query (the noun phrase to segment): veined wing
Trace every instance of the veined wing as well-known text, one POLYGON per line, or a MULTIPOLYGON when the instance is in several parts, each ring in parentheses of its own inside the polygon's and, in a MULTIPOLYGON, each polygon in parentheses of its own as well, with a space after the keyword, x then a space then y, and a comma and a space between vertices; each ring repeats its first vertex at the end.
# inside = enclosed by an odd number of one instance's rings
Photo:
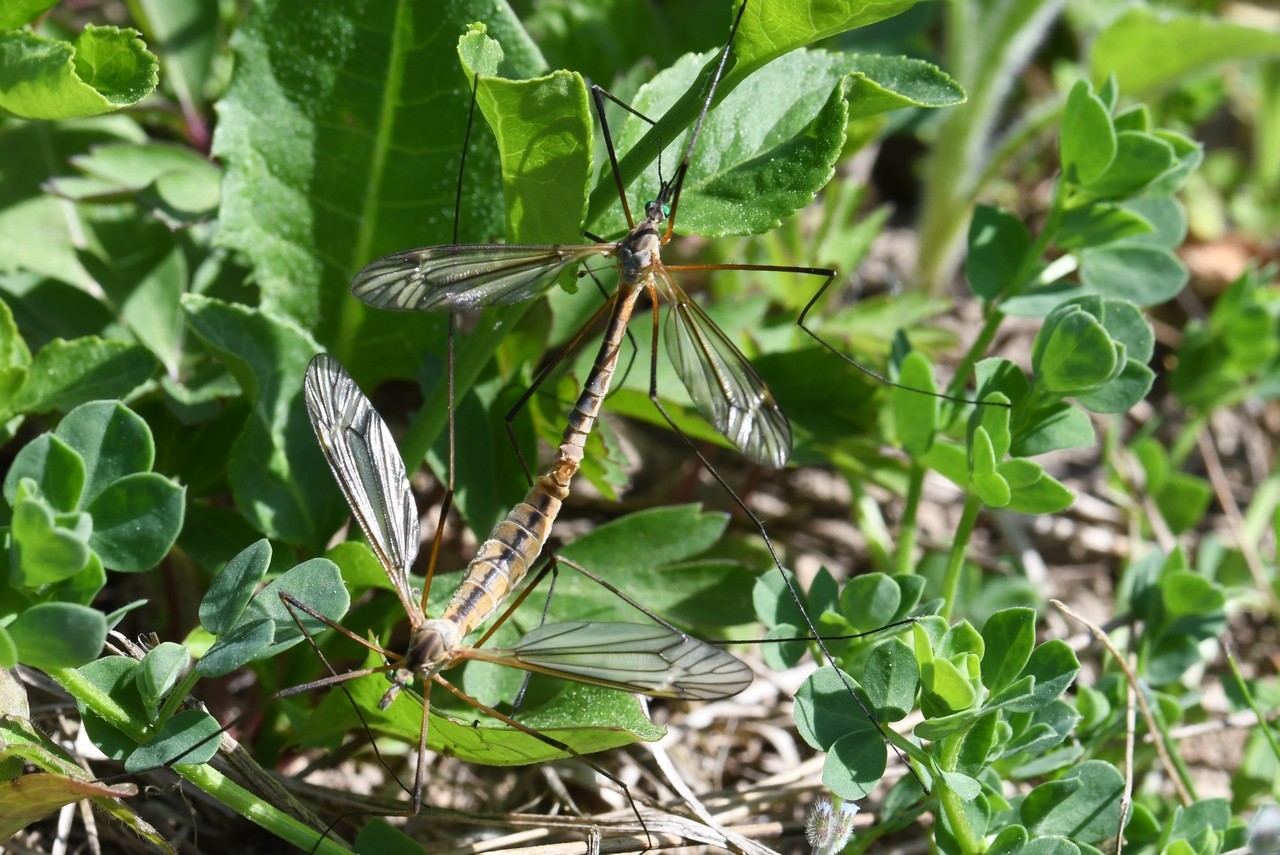
POLYGON ((789 458, 792 440, 790 425, 764 381, 742 353, 664 270, 657 270, 671 307, 663 330, 667 353, 700 413, 746 457, 765 466, 782 469, 789 458))
POLYGON ((703 700, 729 697, 745 689, 752 681, 751 669, 731 654, 662 625, 613 622, 566 622, 543 625, 530 632, 508 649, 468 648, 465 656, 586 683, 659 697, 703 700))
POLYGON ((391 254, 370 263, 360 270, 353 279, 352 292, 360 301, 379 308, 403 311, 464 311, 482 307, 515 303, 531 298, 549 289, 561 272, 592 256, 611 254, 617 245, 610 243, 587 245, 441 245, 391 254))
POLYGON ((418 512, 402 460, 390 431, 343 366, 335 358, 320 352, 309 363, 304 382, 304 394, 308 414, 323 453, 351 509, 415 626, 426 618, 409 584, 409 571, 418 551, 420 534, 418 512))

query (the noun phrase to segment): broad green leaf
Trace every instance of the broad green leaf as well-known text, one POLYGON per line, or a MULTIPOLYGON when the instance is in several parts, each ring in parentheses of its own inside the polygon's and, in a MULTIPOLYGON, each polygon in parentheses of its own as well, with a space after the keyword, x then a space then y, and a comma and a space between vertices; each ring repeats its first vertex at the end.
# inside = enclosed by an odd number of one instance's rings
POLYGON ((1106 330, 1096 318, 1078 306, 1072 306, 1050 317, 1039 332, 1033 345, 1033 363, 1037 384, 1051 391, 1065 394, 1099 385, 1114 376, 1117 368, 1117 350, 1106 330))
POLYGON ((1006 509, 1026 514, 1040 514, 1053 513, 1066 509, 1074 502, 1075 494, 1058 480, 1046 474, 1041 466, 1025 459, 1013 458, 1000 464, 997 471, 1011 488, 1012 494, 1006 509))
POLYGON ((4 480, 3 495, 10 505, 17 503, 20 479, 29 478, 34 482, 37 492, 58 512, 69 512, 78 509, 86 478, 84 459, 55 433, 45 433, 33 440, 21 449, 14 458, 4 480))
POLYGON ((465 71, 476 87, 476 102, 497 139, 509 231, 523 242, 538 243, 577 242, 585 212, 587 185, 591 175, 592 124, 585 83, 579 74, 563 71, 530 80, 515 81, 496 77, 503 54, 495 41, 474 30, 459 40, 458 51, 465 71))
POLYGON ((1156 373, 1145 365, 1131 358, 1127 358, 1119 374, 1100 387, 1086 392, 1077 393, 1073 396, 1080 405, 1095 413, 1125 413, 1146 397, 1153 385, 1156 373))
POLYGON ((258 584, 264 576, 271 560, 272 550, 269 541, 264 538, 248 546, 238 554, 218 573, 201 602, 199 616, 201 625, 213 635, 220 635, 237 623, 256 590, 258 584))
POLYGON ((912 712, 919 685, 919 671, 914 655, 909 647, 899 639, 894 638, 877 645, 868 658, 865 669, 864 686, 868 697, 879 720, 887 722, 900 721, 912 712))
POLYGON ((972 709, 977 699, 976 691, 967 678, 955 664, 945 659, 937 659, 921 667, 921 708, 929 718, 972 709))
POLYGON ((1153 225, 1138 213, 1108 202, 1096 202, 1084 206, 1067 209, 1055 238, 1057 245, 1065 249, 1076 250, 1103 245, 1125 239, 1131 239, 1154 231, 1153 225))
MULTIPOLYGON (((710 115, 715 115, 719 105, 744 81, 760 68, 796 49, 846 31, 892 17, 915 4, 915 0, 896 0, 870 5, 849 0, 840 0, 818 7, 806 7, 767 3, 747 3, 724 75, 716 91, 710 115)), ((628 188, 671 142, 680 138, 701 113, 705 99, 704 86, 696 85, 684 93, 674 105, 660 116, 648 113, 657 123, 619 159, 622 186, 628 188)), ((617 203, 617 189, 606 175, 591 194, 588 224, 598 222, 617 203)), ((719 58, 718 53, 707 60, 697 79, 707 80, 719 58)), ((832 89, 829 85, 820 92, 824 101, 832 89)), ((791 101, 796 94, 792 85, 787 97, 791 101)), ((724 31, 727 37, 730 24, 726 16, 724 31)), ((696 178, 697 172, 691 167, 690 174, 696 178)))
POLYGON ((1171 145, 1153 134, 1130 131, 1125 131, 1116 135, 1117 147, 1114 159, 1104 173, 1080 188, 1081 195, 1097 199, 1125 199, 1140 192, 1175 165, 1175 154, 1171 145))
POLYGON ((823 765, 823 785, 834 794, 849 801, 865 798, 881 780, 887 767, 888 751, 885 742, 876 734, 852 733, 837 740, 831 747, 823 765))
POLYGON ((10 0, 0 11, 0 29, 16 29, 32 21, 42 13, 56 5, 59 0, 10 0))
POLYGON ((171 642, 163 642, 143 656, 142 667, 137 671, 138 690, 149 711, 154 711, 162 699, 171 691, 190 664, 191 658, 189 651, 181 645, 171 642))
POLYGON ((41 413, 57 410, 69 410, 87 401, 126 397, 153 375, 157 366, 157 360, 142 347, 121 341, 88 336, 67 341, 56 339, 45 346, 35 355, 28 373, 28 380, 10 406, 14 412, 41 413))
MULTIPOLYGON (((654 741, 665 732, 647 719, 635 697, 626 693, 569 682, 535 677, 520 710, 519 721, 585 755, 642 740, 654 741)), ((513 729, 460 702, 452 702, 446 712, 434 704, 430 713, 428 746, 474 763, 503 766, 532 764, 566 756, 564 752, 530 735, 513 729)), ((423 708, 417 696, 404 692, 383 712, 377 706, 389 684, 378 674, 347 683, 362 718, 357 717, 347 699, 337 692, 328 694, 299 736, 305 745, 362 727, 361 718, 373 731, 389 735, 415 746, 419 739, 423 708)), ((439 690, 432 695, 433 702, 447 694, 439 690)), ((365 664, 374 666, 379 662, 371 657, 365 664)))
POLYGON ((154 461, 155 449, 150 429, 145 421, 122 403, 115 401, 95 401, 76 408, 60 422, 55 434, 78 452, 85 464, 85 489, 81 497, 80 508, 86 508, 106 489, 128 475, 150 471, 154 461))
POLYGON ((1172 86, 1185 76, 1204 72, 1220 63, 1272 56, 1280 52, 1280 33, 1253 28, 1206 15, 1180 15, 1145 7, 1132 7, 1117 17, 1097 36, 1091 51, 1092 77, 1096 82, 1115 74, 1121 91, 1129 98, 1142 97, 1154 91, 1172 86))
POLYGON ((252 409, 232 450, 227 473, 234 498, 244 515, 262 534, 319 548, 347 515, 346 507, 316 444, 314 434, 302 413, 301 388, 306 367, 318 347, 306 332, 265 312, 189 294, 182 299, 190 327, 234 374, 252 409))
MULTIPOLYGON (((218 242, 243 252, 252 262, 263 293, 263 308, 304 323, 320 340, 331 344, 356 375, 409 376, 425 341, 443 341, 443 319, 367 311, 348 296, 350 278, 357 269, 385 253, 453 240, 453 208, 472 92, 457 63, 456 43, 470 23, 483 19, 516 75, 542 72, 542 60, 510 11, 482 2, 398 5, 366 0, 350 3, 322 0, 300 16, 294 3, 271 0, 254 6, 231 40, 237 63, 228 93, 220 102, 213 152, 226 166, 218 242), (314 216, 298 218, 296 210, 309 210, 314 216)), ((460 239, 483 243, 503 234, 497 159, 492 141, 477 128, 471 135, 463 186, 460 239)))
POLYGON ((1060 137, 1060 156, 1063 175, 1068 183, 1076 186, 1087 184, 1102 175, 1111 165, 1116 155, 1117 144, 1115 131, 1106 107, 1085 81, 1081 80, 1071 90, 1065 106, 1060 137))
POLYGON ((281 598, 281 593, 286 593, 333 621, 341 620, 351 604, 337 565, 324 558, 316 558, 298 565, 274 580, 257 593, 231 630, 221 636, 196 667, 204 676, 220 676, 257 659, 273 656, 303 641, 303 632, 314 635, 328 628, 327 623, 300 610, 289 608, 281 598))
POLYGON ((18 653, 18 662, 44 670, 81 666, 93 660, 101 654, 107 635, 107 622, 101 612, 78 604, 51 602, 34 605, 20 614, 5 628, 18 653))
POLYGON ((840 610, 855 632, 875 630, 893 621, 900 608, 903 593, 894 579, 882 573, 871 573, 856 576, 847 582, 840 596, 840 610))
POLYGON ((1019 810, 1021 818, 1033 836, 1061 835, 1084 843, 1096 843, 1113 836, 1120 816, 1124 786, 1122 775, 1111 764, 1098 760, 1088 760, 1069 771, 1061 779, 1040 785, 1027 795, 1019 810))
POLYGON ((966 277, 975 295, 988 301, 1009 293, 1024 283, 1013 281, 1030 247, 1031 241, 1030 233, 1021 220, 1006 210, 979 204, 975 209, 968 232, 968 253, 965 264, 966 277))
POLYGON ((90 543, 108 569, 124 572, 138 572, 155 567, 169 551, 182 528, 185 504, 185 489, 157 473, 139 472, 120 478, 103 489, 86 508, 94 520, 94 531, 90 543))
POLYGON ((904 451, 913 456, 918 456, 926 453, 938 428, 937 424, 940 405, 940 400, 932 395, 936 392, 936 383, 932 367, 926 357, 918 351, 912 351, 903 362, 897 379, 903 388, 894 387, 891 391, 894 431, 904 451))
POLYGON ((216 719, 201 710, 184 710, 166 721, 157 734, 149 741, 131 753, 125 763, 125 770, 132 772, 147 770, 164 765, 206 763, 215 756, 220 745, 221 727, 216 719))
MULTIPOLYGON (((128 140, 140 143, 146 138, 140 126, 124 116, 106 116, 98 119, 50 124, 38 122, 10 124, 0 139, 0 161, 6 165, 4 182, 0 182, 0 272, 29 271, 32 287, 45 277, 75 286, 79 291, 69 292, 95 308, 97 304, 87 296, 97 285, 84 268, 79 256, 87 229, 82 210, 44 192, 43 183, 56 176, 75 172, 67 159, 90 150, 93 146, 128 140)), ((3 285, 13 296, 15 284, 12 279, 3 285)), ((56 309, 67 312, 67 302, 64 298, 56 309)), ((6 297, 16 305, 15 297, 6 297)), ((85 310, 77 305, 78 314, 85 310)))
POLYGON ((190 274, 182 241, 169 229, 157 222, 145 221, 127 229, 105 228, 97 230, 102 258, 85 257, 85 266, 99 284, 108 303, 135 338, 160 360, 168 377, 180 377, 184 330, 180 299, 190 282, 190 274))
POLYGON ((52 510, 42 498, 29 497, 18 501, 14 508, 10 531, 12 543, 9 559, 9 573, 13 583, 21 587, 36 588, 70 578, 83 569, 90 559, 90 548, 83 534, 58 525, 52 510))
POLYGON ((1082 283, 1091 291, 1107 296, 1128 300, 1142 307, 1153 306, 1171 299, 1179 293, 1188 280, 1189 273, 1185 265, 1170 250, 1123 242, 1098 249, 1089 250, 1081 254, 1080 278, 1082 283))
POLYGON ((982 633, 985 650, 982 663, 982 683, 994 695, 1010 684, 1021 674, 1035 643, 1035 612, 1027 608, 1010 608, 998 612, 990 617, 983 626, 982 633))
POLYGON ((72 43, 45 38, 29 30, 10 30, 0 33, 0 106, 15 115, 30 119, 63 119, 97 115, 136 104, 156 87, 158 68, 157 60, 146 48, 136 30, 88 25, 72 43))
MULTIPOLYGON (((818 52, 797 52, 747 79, 735 94, 706 117, 682 188, 675 222, 679 231, 709 236, 757 233, 775 229, 783 219, 808 203, 832 177, 835 161, 843 147, 848 115, 845 75, 850 65, 846 57, 818 52), (816 81, 796 92, 796 80, 816 81)), ((698 81, 704 58, 690 55, 640 89, 632 106, 647 116, 661 116, 698 81)), ((668 145, 661 160, 663 175, 658 174, 659 161, 653 162, 636 183, 627 186, 632 213, 658 194, 659 178, 670 180, 688 142, 683 134, 668 145)), ((639 136, 649 133, 649 125, 632 116, 617 132, 615 143, 618 151, 629 152, 639 136)), ((622 224, 616 214, 593 221, 597 228, 615 230, 622 224)))
POLYGON ((1174 472, 1156 496, 1156 503, 1171 530, 1176 534, 1180 534, 1193 528, 1199 523, 1213 498, 1213 489, 1205 479, 1184 472, 1174 472))
POLYGON ((807 678, 795 695, 795 716, 797 728, 801 736, 812 748, 828 752, 836 741, 849 734, 855 734, 862 740, 880 742, 881 738, 867 715, 850 699, 849 686, 861 695, 862 690, 853 678, 836 672, 831 666, 823 666, 807 678))

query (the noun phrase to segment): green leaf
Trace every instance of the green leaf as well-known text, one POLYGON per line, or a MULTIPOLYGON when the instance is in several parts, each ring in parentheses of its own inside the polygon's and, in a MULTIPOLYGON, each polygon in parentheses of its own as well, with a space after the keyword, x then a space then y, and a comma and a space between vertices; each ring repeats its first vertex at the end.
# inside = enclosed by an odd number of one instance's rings
POLYGON ((1061 779, 1040 785, 1030 792, 1020 806, 1020 817, 1033 836, 1059 835, 1084 843, 1097 843, 1114 835, 1120 815, 1124 784, 1122 775, 1110 764, 1097 760, 1087 760, 1067 772, 1061 779))
POLYGON ((403 832, 380 818, 375 818, 362 827, 355 841, 355 851, 361 855, 426 855, 426 850, 403 832))
POLYGON ((1034 341, 1032 358, 1037 383, 1049 390, 1063 394, 1100 385, 1115 375, 1117 367, 1117 349, 1104 327, 1094 316, 1078 306, 1069 306, 1049 317, 1034 341))
POLYGON ((1126 412, 1146 397, 1154 384, 1155 372, 1147 366, 1131 358, 1127 358, 1119 374, 1100 387, 1086 392, 1079 392, 1074 395, 1077 403, 1093 412, 1106 414, 1126 412))
POLYGON ((13 401, 4 408, 16 413, 41 413, 57 410, 65 411, 91 400, 127 397, 154 374, 158 364, 156 359, 142 347, 117 340, 104 340, 92 335, 68 341, 54 339, 36 354, 29 369, 28 380, 13 401))
POLYGON ((874 725, 860 708, 850 700, 849 686, 865 698, 857 682, 846 674, 842 677, 832 666, 823 666, 807 678, 795 695, 795 718, 798 731, 809 745, 818 750, 829 751, 836 741, 847 735, 854 734, 867 741, 882 741, 874 725))
POLYGON ((151 711, 171 691, 188 667, 191 659, 190 653, 181 645, 171 642, 164 642, 151 650, 143 657, 141 667, 137 672, 138 689, 145 705, 151 711))
MULTIPOLYGON (((520 722, 582 754, 605 750, 641 740, 653 741, 662 737, 664 730, 648 721, 634 695, 613 690, 535 676, 519 712, 520 722)), ((474 763, 505 766, 530 764, 565 757, 565 752, 533 736, 510 727, 458 702, 447 711, 433 702, 429 723, 429 747, 474 763)), ((347 682, 347 687, 361 713, 357 718, 351 704, 339 693, 329 693, 300 735, 305 744, 363 726, 416 745, 422 721, 422 702, 412 694, 404 691, 385 712, 376 708, 388 685, 380 674, 347 682)), ((366 660, 366 666, 381 664, 375 656, 366 660)), ((433 693, 433 701, 445 693, 433 693)))
POLYGON ((73 43, 44 38, 29 30, 10 30, 0 33, 0 108, 27 119, 61 119, 97 115, 138 103, 156 87, 159 62, 146 48, 136 30, 87 25, 73 43))
POLYGON ((1280 51, 1280 35, 1272 31, 1253 28, 1206 15, 1180 15, 1144 7, 1132 7, 1114 19, 1095 39, 1090 56, 1093 80, 1100 81, 1113 74, 1128 98, 1144 97, 1149 93, 1175 85, 1183 76, 1201 73, 1220 63, 1274 55, 1280 51))
POLYGON ((137 572, 150 569, 161 561, 175 542, 182 528, 186 492, 184 488, 155 473, 146 472, 132 474, 119 479, 102 490, 86 509, 94 518, 94 530, 90 544, 108 569, 124 572, 137 572))
POLYGON ((58 0, 10 0, 0 11, 0 29, 16 29, 32 21, 45 11, 57 5, 58 0))
MULTIPOLYGON (((451 241, 457 179, 472 93, 457 65, 456 44, 470 23, 484 18, 489 34, 501 43, 511 72, 523 76, 539 73, 545 64, 509 9, 480 2, 396 5, 368 0, 346 3, 323 0, 301 16, 292 2, 272 0, 254 5, 230 41, 237 59, 230 86, 221 102, 212 153, 226 166, 218 241, 251 259, 267 311, 300 321, 337 352, 357 377, 408 376, 426 340, 443 340, 443 318, 366 311, 348 295, 351 275, 361 266, 388 252, 451 241)), ((468 152, 459 233, 461 239, 482 242, 504 233, 496 149, 486 133, 473 132, 468 152)), ((563 192, 562 212, 579 211, 581 188, 560 187, 543 176, 543 193, 563 192)))
POLYGON ((1014 458, 1001 463, 997 471, 1013 491, 1006 509, 1026 514, 1038 514, 1055 513, 1065 509, 1073 503, 1075 494, 1061 482, 1045 473, 1042 467, 1028 460, 1014 458))
POLYGON ((108 629, 106 619, 101 612, 73 603, 52 602, 37 604, 19 614, 6 628, 11 641, 16 648, 19 662, 43 670, 82 666, 100 655, 106 640, 108 629))
POLYGON ((856 576, 848 581, 840 595, 840 610, 855 632, 863 632, 878 629, 892 622, 898 614, 902 598, 902 592, 894 579, 883 573, 871 573, 856 576))
POLYGON ((350 605, 350 600, 336 564, 324 558, 316 558, 295 566, 262 589, 251 601, 228 635, 236 638, 224 644, 221 636, 196 667, 203 676, 220 676, 251 661, 276 655, 302 641, 304 632, 312 636, 328 628, 328 623, 299 610, 291 610, 280 597, 284 592, 335 622, 343 617, 350 605), (254 649, 254 643, 265 636, 260 628, 263 623, 270 627, 269 644, 254 649))
POLYGON ((1210 484, 1203 479, 1187 473, 1177 472, 1172 474, 1164 486, 1156 496, 1156 504, 1173 534, 1180 534, 1194 528, 1203 517, 1213 497, 1213 490, 1210 484))
MULTIPOLYGON (((848 0, 841 0, 815 8, 766 3, 747 4, 737 33, 731 58, 718 88, 710 115, 715 115, 719 105, 743 82, 758 70, 793 50, 852 29, 891 17, 913 5, 916 0, 894 0, 881 4, 869 5, 848 0)), ((702 110, 705 94, 704 86, 698 85, 686 90, 677 102, 659 118, 650 112, 657 121, 633 147, 618 149, 626 151, 619 163, 622 185, 628 188, 647 167, 654 163, 660 150, 665 149, 692 125, 702 110)), ((594 223, 617 203, 617 190, 606 175, 591 195, 588 223, 594 223)), ((719 60, 718 54, 709 58, 698 76, 706 80, 719 60)), ((794 84, 783 92, 788 103, 797 99, 794 84)), ((745 109, 751 114, 762 106, 750 101, 733 112, 745 109)), ((829 87, 806 87, 807 93, 819 88, 822 99, 831 91, 829 87)), ((754 127, 765 123, 752 118, 741 127, 754 127)), ((696 177, 698 171, 691 166, 690 175, 696 177)), ((729 23, 726 15, 725 30, 727 35, 729 23)))
POLYGON ((267 536, 319 548, 339 525, 348 511, 318 450, 310 425, 302 415, 301 389, 306 367, 318 347, 304 330, 261 311, 189 294, 182 299, 191 328, 233 373, 252 408, 232 451, 227 474, 236 503, 250 523, 267 536))
POLYGON ((1076 82, 1068 96, 1063 115, 1060 136, 1060 156, 1063 175, 1067 182, 1077 186, 1087 184, 1105 173, 1115 159, 1117 147, 1116 134, 1106 107, 1084 80, 1076 82))
POLYGON ((832 745, 823 765, 823 785, 836 796, 850 801, 864 798, 872 792, 883 776, 887 767, 888 753, 885 743, 877 736, 872 738, 864 734, 849 734, 840 738, 832 745))
MULTIPOLYGON (((235 556, 217 575, 201 602, 199 609, 200 624, 213 635, 221 635, 238 622, 270 564, 272 552, 269 541, 264 538, 250 545, 235 556)), ((364 552, 372 558, 372 553, 365 546, 364 552)), ((383 571, 380 575, 384 580, 387 576, 383 571)), ((345 543, 334 550, 342 549, 345 543)))
POLYGON ((968 232, 968 253, 965 263, 965 271, 968 282, 975 295, 988 302, 1024 284, 1014 280, 1030 248, 1031 238, 1029 231, 1019 218, 1006 210, 985 205, 977 205, 968 232))
POLYGON ((77 509, 84 488, 86 476, 84 459, 56 434, 45 433, 28 443, 15 457, 4 480, 3 493, 5 500, 11 505, 17 503, 19 482, 26 477, 34 482, 39 496, 48 501, 54 510, 65 513, 77 509))
POLYGON ((55 434, 78 452, 84 462, 86 474, 86 487, 82 494, 79 507, 86 508, 105 490, 126 476, 149 471, 154 461, 155 450, 150 428, 143 419, 118 401, 96 401, 77 407, 60 422, 55 434))
MULTIPOLYGON (((676 221, 679 231, 709 236, 760 233, 777 227, 782 220, 806 205, 831 178, 835 162, 843 148, 848 117, 847 80, 851 61, 840 55, 813 51, 797 52, 775 62, 743 82, 737 91, 707 115, 682 190, 676 221), (796 80, 807 81, 803 89, 797 90, 796 80), (745 111, 753 117, 744 122, 745 111)), ((698 89, 705 56, 688 55, 639 90, 631 106, 647 116, 661 116, 689 91, 698 89)), ((616 147, 621 151, 634 151, 638 138, 651 132, 649 125, 632 116, 616 133, 616 147)), ((656 198, 659 186, 658 161, 653 161, 629 192, 638 201, 656 198)), ((683 154, 686 134, 671 140, 661 161, 664 172, 670 172, 683 154)), ((595 227, 618 227, 617 218, 607 218, 595 227)))
POLYGON ((35 588, 70 578, 82 570, 89 561, 91 552, 85 534, 57 525, 53 511, 44 499, 30 497, 19 500, 14 508, 10 531, 12 542, 9 559, 9 573, 13 583, 21 587, 35 588))
MULTIPOLYGON (((718 542, 728 521, 724 514, 705 512, 693 504, 642 511, 606 523, 561 549, 558 554, 621 588, 645 606, 669 618, 699 625, 732 625, 751 621, 751 606, 743 567, 726 561, 690 562, 718 542)), ((611 620, 636 620, 636 611, 596 583, 576 573, 561 573, 555 596, 566 614, 578 619, 611 620)))
POLYGON ((985 651, 982 662, 982 683, 992 694, 996 694, 1009 685, 1021 674, 1035 645, 1035 611, 1028 608, 1011 608, 994 613, 983 626, 982 635, 985 651))
POLYGON ((1095 202, 1067 210, 1055 238, 1056 245, 1069 250, 1079 250, 1103 245, 1153 232, 1155 227, 1140 214, 1110 202, 1095 202))
POLYGON ((185 710, 168 719, 154 737, 131 753, 125 763, 125 771, 138 772, 165 765, 206 763, 215 756, 220 744, 221 726, 212 716, 200 710, 185 710))
POLYGON ((895 387, 890 391, 893 410, 894 432, 904 451, 913 456, 920 456, 927 452, 938 429, 937 423, 939 414, 940 400, 932 395, 936 392, 936 384, 932 367, 927 357, 918 351, 911 351, 903 361, 897 380, 905 388, 895 387))
POLYGON ((888 722, 900 721, 912 712, 919 687, 919 670, 913 651, 902 640, 894 638, 885 641, 875 647, 869 656, 864 671, 864 689, 879 720, 888 722))
POLYGON ((1188 269, 1172 252, 1164 248, 1125 243, 1119 243, 1102 248, 1088 250, 1080 255, 1080 280, 1089 291, 1126 300, 1143 307, 1153 306, 1171 299, 1181 291, 1189 277, 1188 269))
POLYGON ((1137 194, 1173 167, 1176 161, 1175 153, 1171 145, 1153 134, 1131 131, 1124 131, 1116 135, 1117 148, 1114 159, 1104 173, 1080 188, 1080 194, 1096 199, 1124 199, 1137 194))
POLYGON ((530 80, 513 81, 495 77, 502 59, 502 49, 482 32, 473 30, 459 40, 458 52, 469 80, 481 75, 476 90, 477 105, 495 134, 502 166, 503 193, 506 200, 509 231, 527 242, 554 243, 576 238, 585 214, 586 194, 591 173, 592 123, 585 83, 579 74, 562 71, 530 80), (577 217, 572 209, 565 210, 566 205, 577 205, 577 217))
POLYGON ((935 659, 921 667, 921 706, 926 715, 931 718, 971 709, 977 701, 976 691, 968 679, 955 664, 945 659, 935 659))

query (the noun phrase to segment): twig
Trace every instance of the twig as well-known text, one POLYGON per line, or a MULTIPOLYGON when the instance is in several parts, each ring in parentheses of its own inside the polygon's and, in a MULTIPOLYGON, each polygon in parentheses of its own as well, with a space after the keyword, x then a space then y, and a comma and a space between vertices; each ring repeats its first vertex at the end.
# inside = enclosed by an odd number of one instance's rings
POLYGON ((1149 731, 1153 737, 1153 744, 1183 805, 1189 805, 1192 800, 1184 786, 1181 777, 1163 740, 1155 737, 1159 732, 1152 712, 1147 702, 1144 692, 1126 659, 1100 627, 1075 612, 1063 602, 1051 598, 1050 603, 1065 614, 1085 625, 1111 654, 1121 669, 1130 685, 1136 689, 1135 696, 1149 731))

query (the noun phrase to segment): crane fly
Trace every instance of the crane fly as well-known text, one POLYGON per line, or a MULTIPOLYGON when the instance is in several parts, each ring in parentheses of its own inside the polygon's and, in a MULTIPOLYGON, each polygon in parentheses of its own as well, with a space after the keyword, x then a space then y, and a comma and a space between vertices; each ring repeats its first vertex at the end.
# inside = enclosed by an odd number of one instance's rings
MULTIPOLYGON (((429 693, 433 682, 487 714, 550 745, 578 756, 571 748, 470 697, 440 673, 467 660, 479 660, 584 683, 657 697, 703 700, 732 696, 751 683, 751 670, 733 655, 685 635, 670 625, 582 621, 545 624, 529 632, 508 648, 486 648, 462 643, 473 629, 495 614, 535 560, 551 528, 577 464, 559 461, 551 473, 538 479, 525 498, 494 530, 469 564, 459 588, 437 619, 426 616, 426 589, 419 598, 411 587, 410 570, 419 548, 418 513, 406 471, 387 426, 340 363, 325 354, 317 354, 307 369, 304 390, 307 411, 324 455, 355 517, 405 610, 412 634, 403 654, 377 646, 340 627, 333 627, 386 658, 387 664, 332 676, 289 690, 291 694, 376 673, 386 673, 392 682, 377 705, 384 711, 404 689, 420 678, 424 703, 413 792, 413 812, 421 808, 428 726, 429 693)), ((282 594, 291 607, 321 617, 299 600, 282 594)), ((572 422, 565 437, 580 435, 572 422)))
MULTIPOLYGON (((634 223, 604 112, 604 90, 594 85, 591 90, 629 232, 620 240, 581 244, 448 244, 393 253, 367 264, 353 277, 352 294, 369 306, 396 311, 440 311, 454 313, 521 302, 550 291, 560 275, 591 259, 612 259, 617 265, 619 286, 606 304, 571 340, 577 341, 604 312, 609 316, 597 363, 584 382, 583 394, 607 395, 613 372, 601 373, 597 368, 611 355, 614 360, 641 293, 647 293, 654 307, 649 396, 654 406, 759 532, 787 590, 828 665, 837 664, 817 628, 791 575, 786 571, 763 522, 680 429, 658 398, 656 381, 659 294, 670 304, 664 334, 667 353, 699 413, 748 459, 765 466, 782 469, 789 459, 792 442, 791 426, 768 387, 744 355, 687 294, 671 273, 683 270, 730 270, 787 273, 821 277, 825 280, 803 312, 807 313, 838 275, 833 269, 755 264, 664 265, 659 254, 673 234, 680 194, 697 140, 722 75, 746 6, 743 1, 731 26, 729 37, 706 87, 706 95, 671 180, 661 180, 656 197, 644 205, 644 220, 634 223)), ((838 668, 849 697, 884 736, 881 726, 838 668)))

